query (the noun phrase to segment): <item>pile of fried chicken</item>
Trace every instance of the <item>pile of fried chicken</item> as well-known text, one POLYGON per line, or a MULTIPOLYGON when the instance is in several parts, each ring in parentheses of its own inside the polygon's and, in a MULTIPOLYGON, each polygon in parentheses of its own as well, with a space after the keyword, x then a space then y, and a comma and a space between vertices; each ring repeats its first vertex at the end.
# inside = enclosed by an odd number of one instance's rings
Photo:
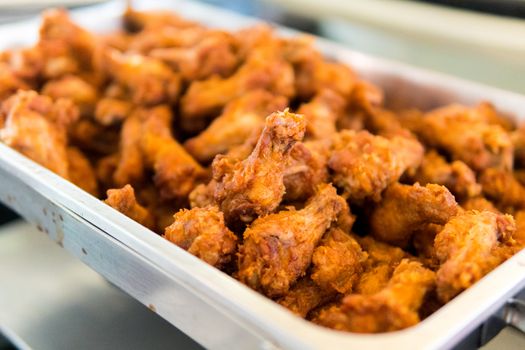
POLYGON ((394 111, 386 108, 382 89, 360 79, 350 67, 323 58, 309 37, 279 38, 269 26, 259 25, 237 31, 214 30, 167 12, 142 12, 127 8, 121 31, 97 36, 74 24, 63 9, 45 12, 36 45, 0 53, 0 140, 175 244, 306 319, 323 326, 351 332, 372 333, 399 330, 418 323, 520 250, 525 242, 525 132, 485 101, 474 107, 451 105, 429 111, 410 110, 394 111))

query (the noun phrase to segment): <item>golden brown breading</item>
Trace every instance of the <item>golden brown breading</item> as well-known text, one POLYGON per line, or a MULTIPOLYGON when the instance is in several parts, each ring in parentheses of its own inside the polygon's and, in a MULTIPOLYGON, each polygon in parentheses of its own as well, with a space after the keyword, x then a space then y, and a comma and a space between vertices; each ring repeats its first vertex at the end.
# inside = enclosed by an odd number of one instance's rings
POLYGON ((132 104, 128 101, 116 98, 105 97, 98 100, 96 106, 94 115, 94 119, 99 123, 105 126, 108 126, 120 123, 131 114, 132 108, 132 104))
POLYGON ((478 110, 456 105, 452 105, 431 111, 423 118, 421 127, 418 131, 424 142, 430 146, 435 147, 447 153, 455 160, 460 160, 464 162, 474 170, 479 171, 491 167, 496 167, 502 169, 512 169, 513 159, 513 146, 509 134, 499 125, 490 124, 478 110))
POLYGON ((287 201, 296 201, 305 200, 313 195, 318 185, 328 181, 328 172, 327 163, 330 152, 329 151, 330 144, 323 140, 319 141, 297 142, 292 148, 290 152, 290 165, 284 170, 284 184, 286 189, 284 199, 287 201))
POLYGON ((113 181, 116 187, 121 187, 127 184, 131 184, 134 185, 140 183, 144 178, 145 166, 141 147, 141 143, 143 132, 142 127, 142 123, 138 114, 133 114, 124 121, 121 131, 119 150, 119 158, 117 166, 113 174, 113 181))
POLYGON ((515 233, 513 237, 517 242, 519 246, 524 247, 525 247, 525 210, 520 210, 514 214, 514 217, 516 225, 516 229, 515 233))
POLYGON ((67 159, 69 180, 87 192, 95 196, 99 197, 98 185, 95 172, 90 162, 80 150, 74 147, 67 147, 67 159))
POLYGON ((9 146, 15 149, 64 178, 69 179, 68 169, 66 130, 78 117, 78 110, 66 100, 58 100, 54 102, 48 97, 39 95, 34 91, 20 91, 15 95, 3 102, 2 109, 5 113, 6 117, 3 127, 0 131, 0 140, 9 146))
POLYGON ((253 130, 263 126, 266 116, 275 111, 282 110, 286 107, 288 100, 282 96, 276 96, 264 90, 254 90, 229 102, 225 107, 221 115, 214 120, 206 129, 197 136, 186 141, 184 145, 188 152, 201 162, 208 162, 212 160, 215 155, 226 152, 232 148, 245 142, 252 135, 253 130))
POLYGON ((153 215, 148 210, 138 203, 135 196, 135 192, 132 186, 128 184, 119 189, 111 189, 107 191, 107 198, 104 202, 123 214, 152 230, 155 228, 155 224, 153 215))
POLYGON ((63 98, 67 98, 73 101, 79 109, 81 115, 89 117, 93 114, 95 104, 97 103, 98 94, 95 87, 76 76, 72 75, 67 75, 57 79, 48 81, 42 88, 41 94, 49 96, 53 99, 63 98))
POLYGON ((105 71, 127 90, 135 104, 150 106, 166 103, 173 103, 177 101, 181 86, 181 77, 161 61, 153 58, 135 54, 124 55, 115 50, 108 50, 104 58, 105 71))
POLYGON ((209 264, 218 268, 223 267, 232 260, 237 247, 237 237, 225 226, 223 214, 219 211, 217 207, 208 207, 206 208, 194 208, 190 210, 184 209, 180 211, 173 216, 174 222, 166 228, 164 235, 166 239, 186 250, 209 264))
POLYGON ((360 203, 366 199, 379 200, 382 192, 386 187, 399 179, 406 169, 416 167, 419 163, 423 155, 423 149, 417 141, 401 137, 394 137, 392 141, 380 136, 375 136, 366 131, 357 132, 349 130, 344 130, 334 136, 332 147, 332 154, 327 165, 333 172, 333 180, 335 185, 343 189, 350 201, 360 203))
POLYGON ((6 64, 0 61, 0 101, 2 101, 10 96, 19 90, 26 90, 30 88, 29 84, 28 84, 22 79, 16 76, 12 69, 6 64))
POLYGON ((233 166, 225 166, 228 162, 227 157, 213 163, 214 180, 218 182, 215 191, 215 199, 224 213, 227 223, 233 223, 237 221, 248 223, 260 216, 266 215, 276 209, 281 201, 285 191, 283 180, 284 171, 290 157, 289 153, 294 143, 301 140, 304 136, 305 124, 303 117, 286 111, 271 114, 266 120, 266 125, 251 155, 243 161, 236 162, 233 166))
POLYGON ((493 203, 484 197, 480 196, 476 197, 470 198, 465 201, 461 203, 461 207, 466 211, 476 210, 477 211, 489 211, 497 214, 501 214, 501 212, 497 209, 493 203))
POLYGON ((119 129, 112 127, 107 127, 100 124, 91 119, 83 118, 72 124, 69 134, 70 143, 71 143, 78 147, 82 150, 86 152, 104 155, 109 155, 114 153, 118 150, 119 140, 119 129))
POLYGON ((359 279, 360 274, 363 272, 363 263, 367 258, 367 254, 363 252, 360 245, 354 238, 337 227, 332 227, 324 236, 313 252, 312 261, 312 268, 311 279, 321 288, 328 291, 332 290, 344 294, 348 293, 359 279))
POLYGON ((142 138, 141 143, 142 149, 146 163, 155 172, 154 179, 155 184, 159 190, 161 196, 166 199, 181 198, 187 196, 195 186, 195 183, 202 179, 205 175, 204 169, 197 163, 173 137, 170 128, 172 117, 169 107, 162 105, 154 108, 138 110, 138 112, 143 123, 142 138))
POLYGON ((302 104, 298 110, 297 113, 305 116, 306 122, 306 131, 305 138, 322 139, 330 137, 337 132, 336 127, 337 120, 343 115, 346 102, 344 98, 335 92, 329 89, 323 89, 315 95, 311 101, 302 104))
POLYGON ((419 322, 418 312, 426 295, 435 286, 435 273, 423 267, 421 263, 404 259, 396 268, 392 277, 385 288, 373 295, 362 295, 352 294, 345 297, 340 307, 335 306, 321 312, 315 321, 321 325, 339 330, 361 333, 376 333, 393 331, 409 327, 419 322))
POLYGON ((476 175, 463 161, 456 161, 449 163, 435 151, 431 149, 425 156, 421 165, 413 177, 413 181, 418 182, 423 185, 432 183, 442 185, 448 188, 455 196, 459 200, 477 196, 481 193, 481 187, 476 181, 476 175))
POLYGON ((525 187, 514 177, 512 173, 502 170, 494 168, 489 168, 482 172, 480 178, 480 182, 482 186, 483 193, 496 204, 499 209, 505 211, 510 208, 521 209, 525 209, 525 187))
POLYGON ((235 52, 234 41, 230 33, 214 31, 216 32, 208 32, 204 38, 191 47, 176 47, 158 48, 151 51, 149 55, 154 58, 160 59, 181 74, 182 78, 188 81, 207 79, 212 76, 228 77, 234 71, 238 64, 238 58, 235 52))
POLYGON ((305 318, 310 311, 322 304, 327 302, 334 297, 334 292, 329 290, 323 290, 307 276, 300 279, 289 291, 284 297, 280 298, 277 302, 295 314, 303 318, 305 318))
POLYGON ((268 44, 258 48, 252 52, 245 63, 229 78, 212 77, 206 80, 192 82, 188 90, 181 100, 181 122, 184 129, 188 131, 196 131, 200 125, 199 120, 215 114, 230 101, 244 94, 248 91, 258 89, 265 89, 272 93, 290 98, 294 95, 294 74, 291 65, 283 60, 278 45, 268 44))
POLYGON ((500 215, 486 211, 481 212, 475 211, 468 211, 457 216, 449 221, 435 239, 435 251, 441 265, 437 273, 437 291, 439 299, 443 302, 447 302, 464 290, 469 287, 509 257, 508 247, 512 248, 515 243, 512 237, 516 229, 514 219, 509 215, 500 215))
POLYGON ((331 185, 325 184, 320 187, 316 195, 309 200, 304 209, 285 211, 261 217, 253 222, 244 233, 244 241, 239 250, 238 272, 237 277, 240 281, 270 297, 277 297, 285 295, 296 280, 304 274, 311 261, 314 249, 326 230, 337 217, 346 204, 331 185))
POLYGON ((458 212, 458 205, 455 200, 453 195, 443 186, 433 184, 429 184, 423 187, 416 183, 413 186, 396 183, 386 189, 383 195, 383 200, 375 206, 371 213, 369 218, 370 228, 370 233, 375 237, 386 242, 403 247, 407 245, 413 233, 424 225, 432 223, 435 224, 444 224, 458 212))

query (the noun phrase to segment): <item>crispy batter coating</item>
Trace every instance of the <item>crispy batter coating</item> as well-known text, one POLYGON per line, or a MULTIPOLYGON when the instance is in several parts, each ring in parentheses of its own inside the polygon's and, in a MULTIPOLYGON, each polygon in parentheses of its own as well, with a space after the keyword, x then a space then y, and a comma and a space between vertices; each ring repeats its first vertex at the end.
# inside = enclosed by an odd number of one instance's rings
POLYGON ((265 121, 266 116, 275 111, 284 109, 287 104, 287 99, 282 96, 276 96, 264 90, 254 90, 233 100, 226 105, 222 114, 218 117, 202 132, 197 136, 186 141, 184 145, 188 152, 201 162, 209 162, 218 154, 225 153, 233 147, 244 143, 250 136, 253 130, 263 126, 265 121))
POLYGON ((363 271, 363 263, 367 258, 367 254, 363 252, 358 242, 350 235, 335 227, 328 231, 314 251, 312 258, 312 270, 311 279, 320 287, 324 290, 331 290, 345 294, 351 291, 353 286, 358 280, 360 275, 363 271))
POLYGON ((116 187, 122 187, 128 184, 138 184, 144 179, 145 167, 141 145, 142 135, 142 123, 138 114, 134 114, 124 121, 121 131, 119 150, 119 158, 118 163, 113 173, 113 181, 116 187))
POLYGON ((153 230, 155 227, 154 217, 148 210, 138 203, 135 196, 135 192, 132 186, 128 184, 119 189, 111 189, 107 191, 107 198, 104 202, 125 215, 146 227, 153 230))
POLYGON ((278 45, 270 44, 258 48, 252 52, 245 63, 229 78, 212 77, 206 80, 192 82, 186 93, 181 99, 182 125, 186 130, 191 131, 195 130, 195 120, 203 117, 207 117, 216 113, 229 102, 251 90, 260 89, 265 89, 277 95, 281 95, 289 98, 294 95, 294 73, 291 65, 282 59, 278 45))
POLYGON ((449 163, 435 151, 431 149, 425 156, 421 165, 412 179, 422 185, 434 183, 447 187, 454 196, 459 200, 477 196, 481 193, 481 187, 476 180, 476 175, 463 161, 456 161, 449 163))
POLYGON ((525 208, 525 189, 517 179, 509 172, 494 168, 489 168, 482 172, 480 179, 484 194, 490 199, 496 203, 499 208, 505 211, 509 208, 513 208, 520 209, 525 208))
POLYGON ((91 153, 106 155, 114 154, 118 149, 119 141, 119 130, 112 127, 106 127, 90 119, 82 118, 72 125, 69 134, 70 142, 82 150, 91 153))
POLYGON ((124 55, 115 50, 108 50, 104 62, 107 73, 126 89, 131 96, 133 102, 140 105, 151 106, 166 103, 173 103, 177 100, 181 86, 181 77, 161 61, 150 57, 134 54, 124 55))
POLYGON ((186 250, 211 265, 220 268, 230 262, 236 250, 237 244, 237 237, 225 226, 223 214, 219 211, 217 207, 208 207, 206 208, 195 208, 190 210, 184 209, 180 211, 173 216, 175 222, 166 228, 164 235, 166 239, 186 250))
POLYGON ((105 126, 109 126, 117 124, 121 122, 131 114, 132 108, 132 104, 128 101, 116 98, 106 97, 101 99, 97 102, 94 115, 94 119, 99 123, 105 126))
POLYGON ((419 322, 418 312, 426 295, 435 285, 435 273, 423 267, 421 263, 404 259, 396 268, 392 277, 385 288, 372 295, 364 295, 352 294, 345 297, 340 307, 335 306, 321 312, 316 321, 320 324, 338 330, 342 330, 360 333, 370 333, 389 332, 409 327, 419 322))
POLYGON ((325 89, 317 93, 311 101, 302 104, 298 110, 297 113, 305 116, 306 122, 306 138, 319 139, 327 138, 336 133, 336 121, 343 115, 345 107, 345 99, 335 92, 329 89, 325 89))
POLYGON ((67 155, 68 173, 70 181, 72 182, 87 192, 95 196, 99 195, 97 179, 96 178, 95 171, 90 162, 80 150, 74 147, 68 147, 66 151, 67 155))
POLYGON ((382 190, 399 179, 406 169, 416 167, 419 163, 423 155, 423 149, 417 141, 401 137, 394 137, 392 141, 380 136, 375 136, 366 131, 357 132, 349 130, 343 130, 334 136, 332 148, 332 153, 328 163, 329 168, 333 171, 333 180, 335 185, 343 189, 350 201, 359 203, 366 199, 380 200, 382 190))
POLYGON ((491 167, 495 167, 503 169, 512 169, 513 159, 513 146, 509 134, 499 125, 490 124, 484 115, 477 110, 457 105, 452 105, 429 112, 423 119, 419 134, 427 144, 448 153, 455 160, 460 160, 464 162, 474 170, 479 171, 491 167))
POLYGON ((304 209, 285 211, 261 217, 253 222, 244 233, 244 241, 239 250, 238 272, 237 276, 240 281, 270 297, 279 297, 287 293, 293 283, 304 274, 311 261, 314 249, 326 230, 337 217, 340 212, 345 206, 344 200, 339 196, 331 185, 325 184, 320 187, 317 194, 309 200, 304 209))
POLYGON ((69 179, 66 145, 66 131, 70 124, 78 118, 78 110, 66 100, 58 100, 54 102, 48 97, 39 95, 34 91, 20 91, 2 104, 2 108, 6 116, 5 122, 0 132, 0 140, 9 146, 15 149, 64 178, 69 179))
POLYGON ((308 277, 301 278, 289 291, 284 297, 280 298, 277 302, 295 314, 303 318, 307 316, 309 312, 320 305, 329 301, 334 297, 334 292, 329 290, 323 290, 307 276, 308 277))
POLYGON ((96 88, 79 77, 71 75, 67 75, 60 78, 47 82, 42 88, 42 94, 49 96, 53 99, 64 98, 70 99, 79 109, 81 116, 91 116, 93 112, 98 96, 96 88))
POLYGON ((423 187, 417 184, 411 186, 395 183, 387 189, 383 195, 383 199, 372 211, 369 218, 370 228, 370 233, 376 238, 398 246, 405 247, 411 238, 411 235, 423 225, 431 223, 436 224, 444 224, 458 212, 458 205, 455 200, 453 195, 443 186, 433 184, 429 184, 423 187))
POLYGON ((496 208, 496 207, 493 203, 484 197, 480 196, 476 197, 470 198, 461 203, 461 207, 466 211, 476 210, 477 211, 489 211, 498 214, 502 213, 496 208))
POLYGON ((185 150, 172 136, 170 126, 172 117, 171 112, 167 106, 159 106, 151 109, 144 109, 138 112, 143 122, 143 126, 141 144, 146 163, 155 172, 154 179, 155 184, 159 190, 162 197, 168 199, 187 196, 194 187, 196 182, 200 180, 205 174, 203 169, 185 150))
POLYGON ((502 262, 512 255, 515 244, 513 237, 516 228, 514 220, 511 215, 503 215, 485 211, 468 211, 457 216, 449 221, 435 239, 436 254, 441 264, 437 274, 437 291, 439 299, 443 302, 447 302, 480 279, 502 262))
POLYGON ((515 233, 513 237, 517 242, 519 246, 524 247, 525 247, 525 211, 521 210, 514 214, 514 217, 516 225, 516 229, 515 233))
POLYGON ((227 222, 231 223, 239 220, 244 223, 248 223, 260 216, 266 215, 276 209, 283 197, 285 190, 283 179, 285 167, 289 160, 289 154, 294 143, 301 140, 304 136, 305 124, 303 117, 286 111, 271 114, 266 120, 266 125, 253 151, 248 158, 231 166, 225 166, 228 162, 227 158, 213 164, 214 178, 217 182, 214 196, 225 216, 227 222))

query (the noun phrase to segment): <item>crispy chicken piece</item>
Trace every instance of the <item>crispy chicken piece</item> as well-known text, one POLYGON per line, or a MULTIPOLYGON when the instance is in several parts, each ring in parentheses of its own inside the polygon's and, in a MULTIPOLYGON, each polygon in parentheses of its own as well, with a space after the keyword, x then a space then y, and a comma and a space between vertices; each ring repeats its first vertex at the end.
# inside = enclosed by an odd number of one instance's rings
POLYGON ((26 90, 30 88, 29 84, 20 78, 16 76, 12 69, 2 62, 0 62, 0 101, 6 99, 17 91, 20 90, 26 90))
POLYGON ((484 197, 480 196, 476 197, 470 198, 461 203, 461 207, 466 211, 476 210, 477 211, 489 211, 497 214, 501 214, 501 213, 496 207, 493 203, 484 197))
POLYGON ((225 226, 223 214, 219 211, 217 207, 209 207, 205 208, 195 208, 190 210, 184 209, 174 215, 174 222, 166 228, 164 235, 166 239, 186 250, 209 264, 218 268, 223 267, 232 260, 237 246, 237 237, 225 226))
POLYGON ((512 255, 512 247, 516 244, 512 237, 516 229, 515 223, 511 215, 500 215, 486 211, 481 212, 475 211, 468 211, 457 216, 449 221, 435 239, 436 254, 441 264, 437 274, 437 291, 440 301, 447 302, 464 290, 472 285, 493 269, 512 255))
POLYGON ((295 314, 303 318, 305 318, 310 311, 323 304, 331 300, 334 296, 334 292, 330 290, 323 290, 307 276, 300 279, 289 291, 284 297, 280 298, 277 302, 295 314))
POLYGON ((373 333, 388 332, 402 329, 412 326, 420 321, 418 312, 428 292, 432 290, 435 284, 435 273, 423 267, 421 263, 404 259, 396 268, 392 277, 385 288, 372 295, 359 295, 355 294, 349 295, 344 298, 340 307, 334 306, 320 313, 316 321, 323 326, 339 330, 361 333, 373 333))
POLYGON ((439 268, 439 260, 438 260, 435 252, 434 241, 437 234, 442 231, 443 225, 434 224, 430 223, 430 224, 423 225, 419 228, 413 233, 412 241, 412 245, 417 253, 418 260, 424 264, 427 267, 435 271, 439 268))
POLYGON ((138 203, 135 196, 135 192, 132 186, 128 184, 119 189, 111 189, 107 191, 107 198, 104 202, 113 208, 144 226, 154 231, 155 226, 154 217, 148 210, 138 203))
POLYGON ((460 160, 464 162, 475 171, 483 170, 489 167, 495 167, 508 170, 512 169, 513 159, 513 146, 509 134, 499 125, 490 124, 484 115, 480 114, 478 110, 456 105, 452 105, 429 112, 423 119, 419 134, 425 143, 446 152, 455 160, 460 160))
POLYGON ((304 209, 285 211, 261 217, 253 222, 244 233, 244 241, 239 251, 238 270, 237 276, 240 281, 272 298, 285 295, 296 280, 304 274, 311 261, 314 249, 326 230, 337 217, 346 204, 331 185, 325 184, 320 187, 316 195, 309 200, 304 209))
POLYGON ((215 75, 222 77, 226 77, 232 74, 238 64, 238 59, 234 50, 234 43, 231 34, 216 31, 209 34, 202 40, 190 47, 180 47, 158 48, 151 51, 150 56, 161 60, 181 74, 182 78, 188 81, 207 79, 215 75))
POLYGON ((387 188, 383 195, 383 200, 375 206, 371 213, 369 218, 370 232, 376 238, 401 247, 405 247, 408 243, 413 233, 423 225, 432 223, 435 224, 444 224, 452 217, 458 213, 458 205, 455 200, 453 195, 443 186, 433 184, 429 184, 423 187, 416 183, 413 186, 396 183, 387 188))
POLYGON ((310 137, 313 139, 322 139, 330 137, 337 132, 336 127, 337 120, 343 115, 346 102, 344 98, 332 90, 325 89, 317 93, 311 101, 302 104, 298 110, 297 113, 305 116, 306 122, 306 138, 310 137))
POLYGON ((142 124, 138 114, 134 114, 124 121, 121 132, 119 151, 119 158, 117 166, 113 174, 113 182, 117 187, 121 187, 127 184, 136 184, 141 182, 144 178, 145 167, 144 162, 141 145, 142 136, 143 136, 142 124))
POLYGON ((494 168, 489 168, 482 172, 480 178, 480 182, 482 186, 483 192, 487 197, 496 203, 497 207, 506 212, 507 208, 525 209, 525 189, 517 179, 509 172, 494 168))
POLYGON ((514 214, 514 217, 516 225, 516 229, 515 233, 513 237, 521 247, 525 247, 525 212, 524 210, 520 210, 514 214))
POLYGON ((422 185, 433 183, 445 186, 454 194, 457 199, 464 199, 477 196, 481 193, 481 187, 476 180, 476 175, 463 161, 456 161, 449 163, 435 151, 431 149, 425 156, 412 181, 418 182, 422 185))
POLYGON ((133 107, 131 103, 125 100, 120 99, 116 98, 104 97, 97 101, 94 115, 94 119, 100 124, 105 126, 109 126, 117 124, 125 120, 131 113, 133 107))
POLYGON ((366 131, 357 132, 350 130, 344 130, 333 137, 332 154, 328 163, 329 168, 333 171, 333 180, 335 185, 343 189, 346 197, 352 202, 360 203, 366 199, 379 200, 381 193, 386 187, 399 179, 406 169, 417 167, 423 155, 423 148, 417 141, 401 137, 394 137, 392 141, 380 136, 375 136, 366 131))
POLYGON ((254 149, 249 157, 232 165, 228 163, 228 158, 223 158, 213 163, 213 177, 217 184, 214 196, 225 216, 226 222, 230 224, 239 221, 243 223, 249 223, 259 216, 263 216, 274 211, 282 200, 285 190, 283 179, 285 168, 289 161, 291 147, 304 136, 305 122, 302 116, 285 111, 271 114, 266 120, 266 125, 254 149))
POLYGON ((42 75, 46 78, 57 78, 64 75, 78 73, 92 70, 94 67, 94 59, 96 44, 96 39, 92 34, 81 28, 72 22, 65 10, 55 9, 47 10, 43 15, 43 20, 40 29, 40 37, 37 45, 37 49, 44 62, 42 69, 42 75))
POLYGON ((113 180, 113 176, 121 156, 117 153, 114 153, 101 158, 96 161, 95 170, 96 177, 100 186, 101 192, 104 193, 109 189, 114 188, 113 180))
POLYGON ((147 166, 153 169, 155 173, 154 178, 155 184, 159 190, 161 196, 165 199, 182 198, 186 197, 195 186, 195 183, 201 180, 205 175, 204 169, 198 164, 172 136, 170 127, 172 116, 169 107, 161 105, 157 107, 149 109, 144 109, 138 112, 143 122, 142 138, 141 143, 147 166))
POLYGON ((107 73, 113 77, 116 81, 126 88, 135 104, 150 106, 166 103, 172 103, 176 102, 181 88, 181 77, 161 61, 153 58, 135 54, 124 55, 115 50, 108 50, 105 56, 105 62, 107 73))
POLYGON ((67 147, 67 155, 68 173, 70 181, 92 195, 97 196, 99 195, 97 179, 93 168, 90 162, 84 154, 78 149, 74 147, 67 147))
POLYGON ((212 77, 206 80, 193 82, 181 100, 182 124, 183 128, 188 131, 195 131, 203 125, 199 121, 216 113, 229 102, 251 90, 265 89, 272 93, 290 98, 294 95, 294 74, 291 65, 282 59, 279 46, 275 44, 268 44, 253 51, 243 65, 229 78, 212 77))
POLYGON ((41 93, 54 99, 63 98, 69 98, 78 106, 81 116, 90 117, 93 113, 95 104, 97 103, 98 94, 96 88, 79 77, 71 75, 67 75, 57 79, 48 81, 43 87, 41 93))
POLYGON ((106 127, 98 123, 91 119, 83 118, 73 124, 69 133, 70 142, 85 152, 94 153, 104 155, 109 155, 114 153, 118 150, 119 140, 119 129, 111 127, 106 127))
POLYGON ((188 152, 201 162, 208 162, 212 160, 215 155, 226 152, 233 147, 244 143, 254 130, 264 125, 265 118, 271 113, 285 108, 288 102, 286 98, 282 96, 276 96, 264 90, 254 90, 229 102, 224 109, 223 113, 217 118, 199 135, 188 140, 184 145, 188 152))
POLYGON ((477 112, 481 114, 487 122, 493 125, 497 125, 501 126, 504 130, 509 131, 513 131, 516 127, 514 121, 510 117, 499 114, 495 108, 489 101, 483 101, 476 106, 477 112))
POLYGON ((0 132, 0 140, 9 146, 68 180, 68 162, 66 148, 66 130, 78 117, 78 111, 68 100, 58 100, 54 102, 48 97, 39 95, 34 91, 20 91, 3 103, 2 108, 6 116, 5 122, 0 132))
POLYGON ((289 201, 298 201, 305 200, 313 195, 319 184, 328 182, 328 171, 327 164, 330 153, 330 144, 324 140, 319 141, 297 142, 292 148, 290 152, 291 164, 285 169, 284 176, 284 184, 286 189, 285 193, 284 200, 289 201))
POLYGON ((312 258, 312 270, 311 279, 324 290, 331 290, 345 294, 351 291, 353 287, 359 279, 359 275, 363 272, 363 263, 367 258, 367 254, 363 252, 358 242, 350 235, 336 227, 332 227, 325 235, 318 246, 314 250, 312 258))

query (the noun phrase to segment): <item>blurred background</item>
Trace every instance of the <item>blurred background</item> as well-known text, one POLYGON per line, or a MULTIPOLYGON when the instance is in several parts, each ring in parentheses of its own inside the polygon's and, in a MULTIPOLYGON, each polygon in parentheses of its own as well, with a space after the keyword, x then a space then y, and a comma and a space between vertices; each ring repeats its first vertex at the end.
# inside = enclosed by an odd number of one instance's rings
MULTIPOLYGON (((338 41, 355 50, 458 76, 525 94, 525 0, 283 0, 201 0, 207 3, 254 16, 338 41)), ((165 348, 198 349, 198 345, 127 295, 110 285, 95 273, 27 225, 16 221, 16 215, 0 205, 0 273, 0 350, 19 348, 57 349, 80 348, 165 348), (21 270, 24 278, 15 278, 21 270)), ((71 8, 96 5, 100 0, 63 0, 45 1, 29 0, 7 1, 0 0, 0 26, 35 16, 46 7, 61 6, 71 8)), ((525 348, 525 338, 512 330, 506 330, 487 346, 493 349, 525 348)))

